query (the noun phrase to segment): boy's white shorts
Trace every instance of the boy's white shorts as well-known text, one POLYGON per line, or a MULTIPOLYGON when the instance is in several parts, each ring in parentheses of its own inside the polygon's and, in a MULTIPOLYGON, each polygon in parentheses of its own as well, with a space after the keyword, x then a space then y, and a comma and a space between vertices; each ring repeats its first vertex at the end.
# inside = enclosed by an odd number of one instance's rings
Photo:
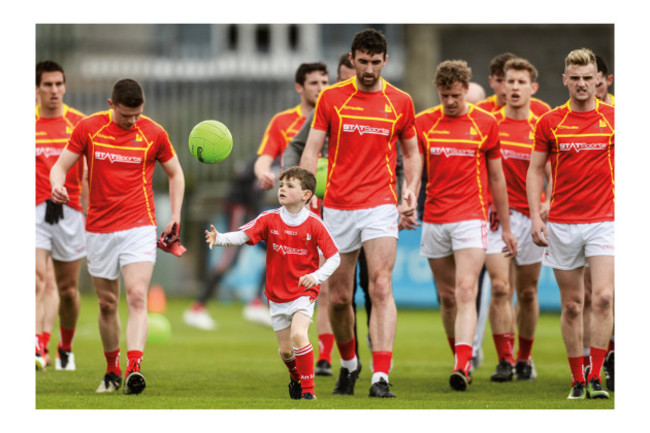
POLYGON ((314 300, 308 296, 301 296, 293 301, 284 303, 276 303, 269 300, 269 309, 271 317, 272 327, 274 331, 279 331, 287 328, 291 326, 292 318, 295 313, 299 312, 305 315, 311 319, 313 319, 314 306, 314 300))

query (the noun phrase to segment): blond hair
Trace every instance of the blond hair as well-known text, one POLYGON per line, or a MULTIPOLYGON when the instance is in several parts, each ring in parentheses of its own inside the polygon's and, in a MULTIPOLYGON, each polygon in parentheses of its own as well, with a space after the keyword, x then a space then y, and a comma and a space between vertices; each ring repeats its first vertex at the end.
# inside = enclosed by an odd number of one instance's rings
POLYGON ((437 68, 434 83, 436 87, 440 87, 444 89, 448 89, 452 87, 454 83, 459 82, 467 89, 472 77, 472 72, 466 61, 462 60, 446 60, 439 64, 437 68))
POLYGON ((528 71, 532 83, 536 82, 538 77, 538 72, 536 68, 527 60, 522 58, 512 58, 505 63, 504 68, 504 73, 511 69, 519 71, 528 71))
POLYGON ((570 52, 565 59, 565 69, 571 66, 585 66, 589 64, 594 64, 595 68, 597 66, 595 53, 589 49, 585 48, 579 48, 581 49, 576 49, 570 52))

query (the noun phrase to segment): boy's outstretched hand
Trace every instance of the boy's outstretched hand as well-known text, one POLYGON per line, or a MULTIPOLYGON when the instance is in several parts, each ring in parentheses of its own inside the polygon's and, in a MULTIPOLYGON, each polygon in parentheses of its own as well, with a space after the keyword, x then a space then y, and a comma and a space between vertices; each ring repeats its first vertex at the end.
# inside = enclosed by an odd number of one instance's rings
POLYGON ((205 230, 205 234, 206 242, 209 246, 210 251, 213 247, 216 242, 216 240, 218 233, 215 227, 212 224, 210 225, 211 231, 205 230))

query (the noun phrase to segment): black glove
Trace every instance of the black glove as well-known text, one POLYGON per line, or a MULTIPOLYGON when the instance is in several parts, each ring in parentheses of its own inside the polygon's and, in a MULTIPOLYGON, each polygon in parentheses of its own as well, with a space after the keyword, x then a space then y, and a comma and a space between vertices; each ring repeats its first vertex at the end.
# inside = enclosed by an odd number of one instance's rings
POLYGON ((55 204, 52 200, 48 199, 46 203, 45 222, 52 224, 56 224, 59 220, 64 218, 63 209, 63 204, 55 204))

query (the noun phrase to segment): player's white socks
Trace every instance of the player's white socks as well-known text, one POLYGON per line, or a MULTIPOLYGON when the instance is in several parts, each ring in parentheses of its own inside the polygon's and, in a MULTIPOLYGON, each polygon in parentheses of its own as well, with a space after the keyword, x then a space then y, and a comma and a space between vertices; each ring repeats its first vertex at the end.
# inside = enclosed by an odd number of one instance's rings
POLYGON ((371 380, 371 385, 377 382, 378 382, 383 378, 388 384, 388 376, 386 373, 380 372, 375 372, 372 377, 371 380))
POLYGON ((341 359, 341 367, 346 368, 349 372, 355 371, 358 367, 358 360, 356 356, 353 359, 349 360, 345 360, 341 359))

